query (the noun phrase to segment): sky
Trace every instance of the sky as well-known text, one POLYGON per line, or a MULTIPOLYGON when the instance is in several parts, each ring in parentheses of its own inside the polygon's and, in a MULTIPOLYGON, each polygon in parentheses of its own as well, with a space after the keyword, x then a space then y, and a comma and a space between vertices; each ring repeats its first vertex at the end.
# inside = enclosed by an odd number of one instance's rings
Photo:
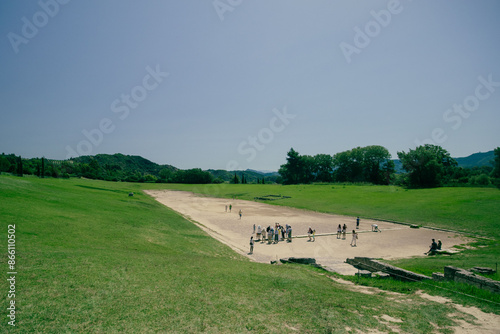
POLYGON ((425 144, 440 145, 456 158, 500 147, 500 2, 495 0, 469 1, 394 0, 386 1, 210 0, 206 1, 96 1, 42 0, 38 1, 1 1, 0 6, 0 152, 17 154, 27 158, 38 157, 61 160, 81 155, 114 154, 138 155, 160 164, 169 164, 179 168, 278 170, 291 147, 303 155, 334 154, 360 146, 382 145, 397 159, 397 153, 425 144))

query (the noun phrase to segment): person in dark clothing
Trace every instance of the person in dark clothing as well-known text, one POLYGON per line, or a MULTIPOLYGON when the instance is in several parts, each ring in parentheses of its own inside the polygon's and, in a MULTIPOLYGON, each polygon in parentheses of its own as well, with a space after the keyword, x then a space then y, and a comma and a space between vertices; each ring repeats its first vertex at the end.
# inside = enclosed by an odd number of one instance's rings
POLYGON ((430 255, 436 254, 435 253, 438 247, 438 245, 435 240, 436 239, 432 239, 432 241, 429 251, 423 254, 430 255))
POLYGON ((250 239, 250 253, 248 254, 253 254, 254 244, 254 242, 253 235, 250 239))

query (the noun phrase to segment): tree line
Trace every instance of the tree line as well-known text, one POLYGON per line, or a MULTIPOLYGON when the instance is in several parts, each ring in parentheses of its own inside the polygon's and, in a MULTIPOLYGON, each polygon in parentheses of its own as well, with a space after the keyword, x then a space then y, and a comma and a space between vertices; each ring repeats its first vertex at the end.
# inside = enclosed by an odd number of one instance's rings
POLYGON ((445 149, 439 146, 427 144, 406 151, 397 152, 403 170, 402 174, 395 171, 395 164, 386 148, 377 145, 354 148, 334 155, 320 154, 313 156, 301 155, 292 148, 287 154, 286 163, 279 168, 282 184, 305 184, 315 182, 336 182, 369 183, 381 185, 393 184, 413 188, 424 188, 444 186, 463 186, 467 185, 480 186, 486 186, 493 184, 500 188, 500 147, 494 150, 495 158, 491 166, 468 168, 458 167, 456 162, 445 149))
POLYGON ((181 170, 171 166, 160 166, 140 157, 134 157, 118 155, 118 160, 106 156, 102 156, 97 158, 88 156, 69 160, 60 161, 41 158, 24 159, 19 156, 2 154, 0 157, 0 172, 12 173, 19 176, 26 175, 34 175, 42 178, 47 177, 59 178, 80 177, 92 179, 111 181, 163 183, 167 182, 196 184, 211 183, 215 181, 211 173, 203 171, 197 168, 186 170, 181 170), (125 163, 117 163, 122 159, 125 163))
POLYGON ((287 152, 286 163, 279 168, 279 176, 263 176, 253 171, 230 172, 221 170, 204 171, 198 168, 183 170, 167 165, 159 165, 141 157, 116 154, 79 157, 71 160, 57 161, 43 158, 23 159, 19 156, 1 154, 0 159, 0 171, 20 175, 35 175, 39 177, 53 177, 58 178, 81 177, 110 181, 173 183, 202 184, 213 183, 261 183, 304 184, 318 182, 335 182, 366 183, 381 185, 393 184, 413 188, 423 188, 445 186, 488 186, 493 184, 500 188, 500 146, 494 150, 494 160, 490 166, 468 168, 458 167, 455 159, 442 147, 428 144, 397 153, 402 170, 398 172, 388 150, 381 146, 357 147, 334 155, 320 154, 313 156, 300 154, 292 148, 287 152))
POLYGON ((346 151, 338 153, 332 156, 327 154, 320 154, 313 156, 305 155, 301 155, 291 147, 287 155, 287 162, 279 168, 279 172, 283 179, 283 184, 292 184, 318 182, 366 182, 376 184, 390 184, 392 175, 395 173, 394 163, 388 150, 381 146, 369 146, 365 147, 359 147, 346 151))
POLYGON ((111 181, 159 183, 174 183, 197 184, 222 183, 226 182, 233 183, 257 183, 262 184, 275 181, 277 176, 264 176, 254 171, 239 171, 234 173, 221 170, 212 170, 204 171, 198 168, 182 170, 169 165, 159 165, 139 156, 126 156, 122 154, 107 155, 101 154, 94 156, 84 156, 68 160, 59 161, 42 158, 23 159, 19 156, 0 154, 0 172, 11 173, 19 176, 26 175, 34 175, 42 178, 47 177, 59 178, 80 177, 92 179, 111 181))

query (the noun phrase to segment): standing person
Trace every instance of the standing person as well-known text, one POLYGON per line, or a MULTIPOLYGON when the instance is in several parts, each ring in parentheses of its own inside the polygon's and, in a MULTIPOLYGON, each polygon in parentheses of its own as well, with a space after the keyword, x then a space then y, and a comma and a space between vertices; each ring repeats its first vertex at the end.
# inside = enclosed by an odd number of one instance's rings
POLYGON ((256 226, 257 225, 253 224, 253 234, 255 234, 256 230, 256 226))
POLYGON ((354 229, 352 232, 352 240, 350 245, 355 247, 357 246, 356 243, 358 236, 358 235, 354 229))
POLYGON ((359 229, 359 225, 360 221, 359 215, 356 220, 356 229, 359 229))
POLYGON ((275 243, 278 243, 279 241, 279 228, 276 228, 275 231, 275 243))
POLYGON ((312 232, 312 240, 314 243, 315 239, 315 231, 316 233, 315 228, 312 232))
POLYGON ((263 243, 265 241, 266 237, 266 229, 264 229, 262 230, 262 234, 261 243, 263 243))
POLYGON ((250 254, 253 254, 254 242, 253 235, 250 239, 250 254))
POLYGON ((225 212, 227 212, 228 208, 227 204, 226 206, 225 204, 225 212))
POLYGON ((311 239, 313 231, 311 227, 309 225, 309 228, 307 232, 309 240, 307 241, 311 241, 311 239))
POLYGON ((346 238, 346 233, 347 227, 345 223, 342 228, 342 239, 345 240, 346 238))
POLYGON ((260 225, 258 225, 257 230, 256 237, 257 241, 260 241, 261 239, 262 229, 260 225))
POLYGON ((288 240, 286 241, 291 242, 292 242, 292 228, 289 224, 288 227, 287 232, 288 236, 288 240))
POLYGON ((337 239, 340 239, 341 238, 342 228, 341 224, 339 224, 337 228, 337 239))
POLYGON ((284 227, 282 226, 280 226, 281 232, 282 241, 283 240, 285 240, 285 235, 286 231, 284 227))
POLYGON ((232 204, 230 204, 229 207, 229 212, 231 212, 232 208, 232 204))
POLYGON ((239 219, 241 220, 242 215, 242 211, 240 208, 239 213, 239 219))
POLYGON ((271 244, 272 242, 273 237, 274 239, 274 230, 271 226, 268 233, 268 244, 271 244))
POLYGON ((437 246, 437 250, 441 250, 442 246, 442 243, 440 239, 438 239, 437 246))

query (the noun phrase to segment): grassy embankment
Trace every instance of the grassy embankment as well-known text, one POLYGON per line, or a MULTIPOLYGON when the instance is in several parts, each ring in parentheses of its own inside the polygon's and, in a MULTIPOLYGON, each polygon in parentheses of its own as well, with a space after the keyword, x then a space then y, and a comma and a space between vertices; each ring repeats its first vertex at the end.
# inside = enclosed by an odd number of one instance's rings
POLYGON ((407 295, 399 303, 387 299, 383 293, 369 296, 347 290, 343 285, 335 283, 320 271, 303 266, 275 266, 253 263, 208 236, 195 226, 139 191, 151 185, 145 185, 73 179, 65 180, 0 176, 0 210, 2 225, 1 242, 5 247, 2 257, 4 288, 0 306, 4 314, 0 329, 20 333, 43 332, 47 333, 82 332, 243 332, 249 330, 265 332, 347 332, 347 327, 365 332, 370 328, 389 333, 388 323, 379 322, 374 316, 388 315, 404 321, 393 325, 405 332, 422 333, 434 331, 434 323, 445 333, 451 332, 455 310, 446 305, 422 301, 414 295, 407 295), (10 327, 5 316, 7 304, 6 261, 7 228, 9 224, 16 224, 16 328, 10 327), (136 196, 128 197, 129 191, 134 191, 136 196))

